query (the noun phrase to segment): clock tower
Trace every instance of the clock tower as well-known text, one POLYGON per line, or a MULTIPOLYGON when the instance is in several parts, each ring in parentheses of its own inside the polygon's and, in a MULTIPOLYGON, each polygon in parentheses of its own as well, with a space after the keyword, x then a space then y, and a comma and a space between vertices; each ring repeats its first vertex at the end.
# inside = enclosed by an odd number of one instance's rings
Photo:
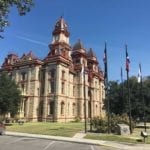
POLYGON ((52 44, 56 42, 64 42, 68 44, 69 44, 69 37, 70 33, 68 31, 68 27, 66 23, 67 22, 65 22, 63 17, 59 17, 61 18, 56 22, 54 30, 52 34, 53 34, 53 37, 52 44))
MULTIPOLYGON (((48 60, 50 60, 48 61, 54 60, 54 56, 56 58, 57 56, 57 62, 59 58, 60 59, 61 56, 63 59, 63 60, 67 61, 68 64, 70 64, 71 58, 71 47, 69 43, 69 38, 70 34, 68 30, 68 26, 63 17, 60 17, 56 23, 54 27, 54 29, 52 33, 52 40, 51 44, 49 44, 50 51, 46 58, 48 60)), ((56 59, 55 60, 56 62, 56 59)))

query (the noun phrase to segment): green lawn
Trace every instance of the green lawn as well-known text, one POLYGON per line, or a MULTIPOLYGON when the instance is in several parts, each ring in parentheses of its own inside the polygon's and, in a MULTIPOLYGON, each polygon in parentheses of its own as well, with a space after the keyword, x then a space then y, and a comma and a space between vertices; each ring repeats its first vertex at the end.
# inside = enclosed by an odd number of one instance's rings
POLYGON ((128 137, 117 135, 109 134, 111 135, 105 134, 98 134, 100 135, 94 134, 87 134, 87 136, 85 138, 89 139, 100 140, 112 141, 125 142, 133 143, 137 143, 138 142, 134 139, 128 137))
MULTIPOLYGON (((66 123, 60 123, 42 122, 37 122, 35 123, 25 123, 22 125, 20 125, 16 123, 11 126, 8 126, 6 127, 7 131, 12 131, 17 132, 28 133, 39 134, 48 135, 59 136, 72 137, 77 133, 81 131, 84 131, 84 123, 75 123, 77 122, 71 123, 72 122, 66 123)), ((124 136, 110 134, 94 133, 88 133, 85 138, 92 139, 100 140, 113 141, 121 142, 138 143, 143 143, 143 139, 140 135, 140 132, 145 129, 139 128, 135 128, 133 132, 133 134, 124 136)), ((146 139, 146 143, 149 143, 150 145, 150 136, 147 138, 146 139)), ((150 129, 146 129, 149 134, 150 135, 150 129)), ((89 129, 89 124, 88 127, 89 129)))
POLYGON ((82 123, 55 123, 47 122, 45 123, 41 122, 37 122, 35 123, 25 123, 22 125, 18 125, 17 123, 12 125, 13 126, 8 126, 6 127, 7 131, 12 131, 16 132, 29 133, 38 134, 49 135, 60 136, 71 137, 75 135, 76 133, 81 131, 84 130, 84 124, 82 123))
MULTIPOLYGON (((134 132, 130 135, 123 135, 125 136, 110 134, 106 134, 98 133, 100 134, 95 133, 97 134, 91 133, 87 134, 85 138, 99 140, 114 141, 122 142, 135 143, 143 143, 144 141, 142 136, 141 138, 141 131, 145 131, 144 130, 143 128, 136 128, 132 131, 134 132)), ((148 136, 149 134, 148 138, 145 139, 145 143, 150 144, 150 129, 148 128, 147 130, 148 136)))

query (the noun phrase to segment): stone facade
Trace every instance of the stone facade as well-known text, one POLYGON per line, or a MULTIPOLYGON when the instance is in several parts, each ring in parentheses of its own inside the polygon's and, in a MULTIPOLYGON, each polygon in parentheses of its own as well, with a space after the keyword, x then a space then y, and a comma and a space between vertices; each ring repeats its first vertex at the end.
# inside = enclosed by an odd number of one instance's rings
POLYGON ((9 54, 5 59, 0 71, 3 72, 7 72, 11 77, 19 86, 22 93, 22 102, 21 107, 19 113, 19 117, 31 121, 55 121, 62 122, 74 120, 78 118, 84 121, 85 107, 86 102, 86 110, 87 118, 96 117, 103 117, 105 113, 103 108, 104 90, 103 73, 100 68, 98 61, 92 49, 86 50, 80 40, 72 47, 70 46, 69 39, 70 34, 68 30, 68 26, 62 17, 56 22, 52 35, 53 39, 49 46, 50 50, 46 57, 42 60, 41 60, 34 56, 32 52, 25 54, 20 58, 15 54, 9 54))

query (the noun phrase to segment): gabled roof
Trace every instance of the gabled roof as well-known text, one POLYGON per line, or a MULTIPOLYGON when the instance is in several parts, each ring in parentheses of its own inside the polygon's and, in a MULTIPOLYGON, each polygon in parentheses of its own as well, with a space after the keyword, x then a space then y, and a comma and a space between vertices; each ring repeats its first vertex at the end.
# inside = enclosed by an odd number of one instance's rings
POLYGON ((29 53, 25 54, 23 54, 19 61, 23 61, 32 60, 38 59, 32 52, 31 50, 29 53))

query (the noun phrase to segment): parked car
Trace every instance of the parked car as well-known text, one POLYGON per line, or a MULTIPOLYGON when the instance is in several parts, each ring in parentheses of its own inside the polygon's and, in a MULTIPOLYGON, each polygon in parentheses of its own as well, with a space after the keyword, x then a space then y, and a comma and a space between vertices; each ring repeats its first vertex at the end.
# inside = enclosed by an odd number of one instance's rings
POLYGON ((5 133, 6 128, 4 123, 2 122, 0 122, 0 135, 6 134, 5 133))

